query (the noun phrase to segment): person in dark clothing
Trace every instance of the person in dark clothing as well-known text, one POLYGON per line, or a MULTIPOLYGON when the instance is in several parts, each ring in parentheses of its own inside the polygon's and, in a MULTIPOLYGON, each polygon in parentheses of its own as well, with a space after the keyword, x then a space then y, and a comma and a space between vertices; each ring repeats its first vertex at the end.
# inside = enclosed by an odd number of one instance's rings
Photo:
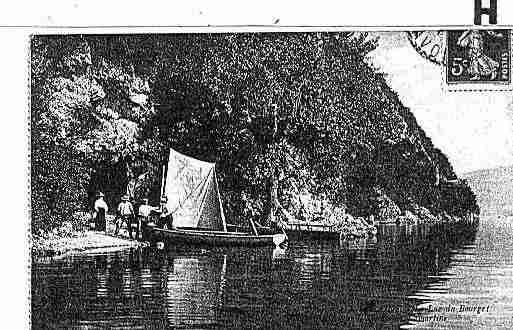
POLYGON ((104 200, 104 195, 102 192, 98 192, 96 201, 95 201, 94 205, 94 209, 93 216, 95 223, 95 230, 98 231, 106 231, 106 214, 108 211, 108 207, 105 201, 104 200))
POLYGON ((157 227, 163 229, 164 229, 165 226, 167 229, 173 229, 173 218, 167 207, 167 198, 165 195, 161 200, 160 207, 158 211, 159 215, 159 218, 157 223, 157 227))

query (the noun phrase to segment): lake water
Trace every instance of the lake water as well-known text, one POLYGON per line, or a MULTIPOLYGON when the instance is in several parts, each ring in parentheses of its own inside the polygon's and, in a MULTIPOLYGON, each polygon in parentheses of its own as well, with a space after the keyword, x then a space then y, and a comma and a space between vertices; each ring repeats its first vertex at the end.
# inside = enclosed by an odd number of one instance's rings
POLYGON ((484 217, 478 227, 412 226, 408 227, 382 226, 376 239, 347 242, 292 241, 285 250, 269 248, 238 249, 190 249, 185 247, 160 250, 153 248, 92 253, 67 257, 57 260, 38 260, 32 264, 32 324, 34 328, 122 329, 147 328, 272 328, 280 329, 287 328, 348 328, 371 329, 423 328, 451 329, 468 328, 511 329, 513 317, 513 218, 484 217))

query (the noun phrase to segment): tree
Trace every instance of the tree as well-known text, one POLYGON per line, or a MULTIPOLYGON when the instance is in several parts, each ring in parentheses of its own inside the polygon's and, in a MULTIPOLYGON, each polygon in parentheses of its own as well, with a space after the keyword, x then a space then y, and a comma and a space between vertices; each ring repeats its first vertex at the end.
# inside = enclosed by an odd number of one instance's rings
MULTIPOLYGON (((142 148, 138 140, 141 125, 154 111, 148 98, 149 88, 146 80, 137 75, 129 68, 108 61, 101 57, 92 55, 92 51, 88 40, 80 36, 37 36, 32 41, 32 113, 31 118, 32 140, 32 149, 33 211, 36 218, 40 217, 36 224, 45 222, 54 225, 70 217, 73 212, 83 208, 86 204, 88 186, 103 190, 109 187, 96 186, 90 182, 99 169, 124 165, 126 171, 124 187, 133 176, 133 165, 149 153, 142 148)), ((110 195, 111 201, 116 195, 110 195)))
POLYGON ((410 199, 435 211, 443 207, 436 177, 454 178, 455 174, 447 159, 432 143, 419 126, 410 110, 402 105, 397 95, 388 87, 382 74, 368 64, 367 57, 377 43, 364 34, 342 33, 254 33, 247 34, 114 35, 110 36, 59 36, 37 37, 33 40, 33 98, 32 119, 33 135, 39 139, 34 150, 41 161, 33 166, 34 175, 38 174, 39 168, 57 152, 81 161, 77 168, 89 181, 89 190, 106 189, 97 183, 111 181, 111 199, 133 186, 138 195, 159 191, 161 164, 166 161, 167 149, 171 147, 192 157, 216 162, 227 216, 234 221, 250 216, 260 220, 276 207, 276 200, 295 215, 299 210, 299 196, 311 194, 341 206, 347 205, 350 211, 360 215, 373 212, 367 200, 376 190, 388 195, 399 205, 405 208, 410 199), (45 144, 49 149, 36 149, 45 144))

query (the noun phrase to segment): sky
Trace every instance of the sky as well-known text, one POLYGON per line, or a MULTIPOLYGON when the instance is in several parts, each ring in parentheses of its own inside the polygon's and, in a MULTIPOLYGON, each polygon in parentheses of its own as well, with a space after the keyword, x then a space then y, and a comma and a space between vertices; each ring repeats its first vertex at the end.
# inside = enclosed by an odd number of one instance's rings
POLYGON ((423 58, 411 45, 405 32, 382 32, 373 34, 379 36, 379 46, 371 55, 370 61, 381 71, 385 73, 389 84, 399 95, 403 104, 411 109, 421 126, 432 140, 435 146, 442 150, 449 158, 457 174, 461 174, 478 170, 513 165, 513 92, 451 92, 443 87, 442 67, 423 58))

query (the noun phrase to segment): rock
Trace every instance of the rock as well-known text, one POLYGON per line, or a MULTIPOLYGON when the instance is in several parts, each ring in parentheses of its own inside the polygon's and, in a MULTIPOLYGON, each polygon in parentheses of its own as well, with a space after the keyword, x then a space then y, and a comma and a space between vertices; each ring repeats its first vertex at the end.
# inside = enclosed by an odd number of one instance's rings
POLYGON ((399 207, 395 203, 393 200, 383 193, 378 197, 374 198, 373 201, 375 212, 375 220, 381 223, 386 223, 393 222, 401 215, 401 211, 399 207))
POLYGON ((407 210, 404 213, 404 215, 401 215, 398 219, 398 224, 403 225, 410 225, 417 224, 421 221, 420 220, 415 214, 414 215, 411 211, 407 210))
POLYGON ((443 222, 449 223, 454 221, 454 218, 451 216, 445 211, 444 211, 438 215, 439 220, 443 222))
POLYGON ((60 236, 68 237, 72 236, 72 235, 74 231, 72 223, 69 221, 64 221, 58 231, 60 236))
POLYGON ((142 106, 146 104, 148 99, 148 96, 144 94, 136 93, 134 93, 129 96, 130 101, 131 101, 136 104, 142 106))
POLYGON ((85 232, 75 237, 57 237, 42 239, 34 242, 33 244, 32 251, 34 255, 44 256, 59 255, 70 253, 80 253, 89 250, 115 248, 130 248, 140 246, 143 244, 137 241, 129 240, 119 237, 115 237, 101 233, 91 232, 85 232))
POLYGON ((416 203, 412 203, 409 207, 412 213, 420 219, 422 223, 433 223, 438 222, 438 220, 429 210, 424 207, 420 206, 416 203))

